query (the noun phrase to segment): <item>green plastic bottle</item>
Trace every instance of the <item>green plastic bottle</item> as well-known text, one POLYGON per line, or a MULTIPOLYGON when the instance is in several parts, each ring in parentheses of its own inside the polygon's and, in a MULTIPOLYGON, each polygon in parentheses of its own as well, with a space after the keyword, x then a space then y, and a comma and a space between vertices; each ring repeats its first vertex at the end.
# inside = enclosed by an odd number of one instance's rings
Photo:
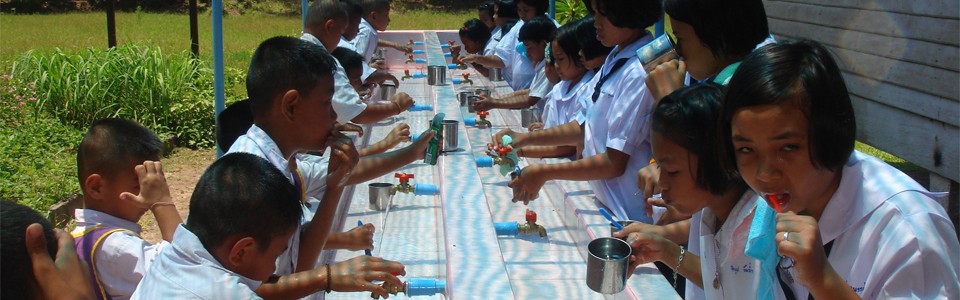
POLYGON ((424 163, 432 165, 436 165, 439 154, 439 149, 442 137, 443 131, 442 121, 444 120, 445 114, 443 113, 437 113, 433 119, 430 124, 430 128, 435 134, 433 138, 430 141, 424 157, 424 163))

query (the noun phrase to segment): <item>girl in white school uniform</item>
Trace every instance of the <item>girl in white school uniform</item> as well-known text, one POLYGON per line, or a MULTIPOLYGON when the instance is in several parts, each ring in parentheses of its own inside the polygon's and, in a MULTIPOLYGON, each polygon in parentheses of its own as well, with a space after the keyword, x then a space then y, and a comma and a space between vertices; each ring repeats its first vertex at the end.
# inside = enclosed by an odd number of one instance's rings
MULTIPOLYGON (((775 224, 761 229, 775 235, 772 255, 786 256, 775 269, 777 275, 765 279, 775 287, 782 287, 781 299, 856 299, 860 298, 955 299, 960 295, 960 248, 955 230, 945 212, 926 190, 905 174, 875 158, 854 150, 856 127, 853 107, 838 66, 827 50, 815 41, 800 41, 765 46, 746 57, 729 83, 721 114, 722 161, 740 173, 747 184, 760 195, 772 201, 769 205, 782 213, 775 213, 775 224)), ((762 217, 761 210, 770 210, 766 202, 760 202, 755 216, 762 217)))
MULTIPOLYGON (((498 17, 501 9, 509 10, 512 5, 520 19, 510 30, 505 33, 495 49, 495 55, 486 56, 470 55, 464 56, 463 61, 468 63, 475 62, 488 67, 503 68, 504 79, 514 91, 524 90, 530 87, 536 73, 535 65, 520 52, 525 52, 525 48, 519 40, 520 30, 525 23, 537 17, 546 16, 548 5, 547 0, 497 0, 495 7, 498 17)), ((556 28, 560 26, 551 19, 556 28)))
POLYGON ((529 88, 504 95, 498 98, 489 97, 481 94, 481 99, 473 104, 474 110, 483 111, 497 108, 504 109, 517 109, 535 106, 542 110, 544 103, 543 99, 554 85, 547 77, 547 68, 546 49, 554 38, 556 27, 552 20, 544 16, 539 16, 524 23, 520 31, 518 38, 526 50, 523 56, 535 66, 533 69, 536 73, 529 88))
POLYGON ((554 179, 577 180, 589 180, 598 200, 619 218, 643 221, 648 223, 652 220, 644 212, 643 202, 635 196, 639 191, 634 181, 634 175, 641 167, 646 166, 650 158, 649 127, 648 119, 654 101, 646 87, 644 81, 646 74, 635 53, 638 48, 653 39, 644 29, 660 19, 661 5, 659 0, 628 1, 594 0, 591 5, 596 13, 594 24, 597 30, 597 40, 608 46, 615 46, 598 74, 594 76, 593 107, 587 112, 587 120, 582 128, 575 121, 546 130, 518 135, 508 130, 498 133, 493 140, 497 143, 501 135, 510 134, 516 147, 526 145, 548 145, 584 143, 583 159, 567 163, 530 165, 511 184, 517 192, 515 198, 526 202, 536 197, 545 181, 554 179))

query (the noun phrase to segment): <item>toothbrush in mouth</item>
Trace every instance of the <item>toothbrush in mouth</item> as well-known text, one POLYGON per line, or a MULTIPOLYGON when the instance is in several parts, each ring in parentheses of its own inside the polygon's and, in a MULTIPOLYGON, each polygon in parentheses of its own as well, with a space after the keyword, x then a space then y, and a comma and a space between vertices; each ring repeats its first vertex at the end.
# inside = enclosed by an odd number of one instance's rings
MULTIPOLYGON (((783 213, 782 209, 790 200, 790 193, 783 193, 779 194, 775 193, 763 193, 763 199, 778 213, 783 213)), ((782 255, 779 264, 780 268, 785 269, 789 269, 793 267, 795 263, 791 258, 782 255)))

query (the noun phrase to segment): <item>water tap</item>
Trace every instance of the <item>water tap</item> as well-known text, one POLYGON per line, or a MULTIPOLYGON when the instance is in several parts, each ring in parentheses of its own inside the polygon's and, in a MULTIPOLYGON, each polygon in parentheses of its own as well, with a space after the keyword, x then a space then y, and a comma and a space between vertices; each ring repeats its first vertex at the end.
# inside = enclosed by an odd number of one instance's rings
POLYGON ((404 61, 405 64, 412 63, 416 63, 416 61, 412 53, 411 53, 409 54, 408 55, 408 59, 404 61))
POLYGON ((489 115, 489 111, 479 111, 475 114, 477 114, 477 118, 465 118, 464 121, 465 125, 470 126, 475 126, 478 128, 487 128, 492 126, 492 123, 485 118, 489 115))
POLYGON ((436 185, 430 184, 410 184, 409 181, 415 177, 414 174, 404 173, 395 173, 394 177, 399 179, 400 183, 391 187, 390 194, 394 195, 397 193, 411 193, 417 195, 435 195, 439 193, 439 189, 436 185))
POLYGON ((502 166, 506 166, 512 169, 516 166, 514 160, 509 158, 508 155, 515 150, 510 146, 494 146, 492 144, 488 145, 488 149, 487 153, 490 157, 481 157, 476 159, 476 164, 480 167, 491 167, 495 165, 502 166))
MULTIPOLYGON (((460 75, 464 78, 463 79, 461 82, 462 83, 467 83, 469 82, 471 86, 472 85, 474 84, 472 80, 469 79, 470 75, 470 73, 467 73, 465 72, 460 75)), ((462 64, 462 63, 463 62, 459 63, 462 64)))
MULTIPOLYGON (((408 296, 432 296, 438 294, 444 294, 446 285, 445 280, 427 278, 425 279, 411 279, 399 286, 386 282, 380 284, 386 290, 388 294, 395 295, 400 293, 404 293, 408 296)), ((375 296, 371 298, 377 299, 375 296)))
POLYGON ((412 80, 413 76, 411 76, 409 69, 405 69, 404 71, 404 75, 401 78, 401 80, 404 80, 410 78, 411 78, 412 80))
POLYGON ((498 222, 494 224, 497 235, 517 235, 521 233, 526 234, 530 234, 537 233, 542 238, 547 236, 546 230, 542 225, 536 224, 537 216, 534 211, 527 209, 525 215, 526 223, 520 224, 517 222, 498 222))

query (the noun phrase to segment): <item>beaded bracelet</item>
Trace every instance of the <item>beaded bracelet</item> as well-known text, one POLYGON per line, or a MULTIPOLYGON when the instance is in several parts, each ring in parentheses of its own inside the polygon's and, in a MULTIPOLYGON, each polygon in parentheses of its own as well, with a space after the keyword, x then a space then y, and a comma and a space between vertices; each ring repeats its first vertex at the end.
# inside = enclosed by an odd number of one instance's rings
POLYGON ((677 287, 677 275, 679 272, 679 268, 681 265, 686 251, 685 250, 681 245, 680 247, 680 252, 677 265, 676 266, 673 271, 673 280, 672 285, 674 289, 675 291, 677 287))

